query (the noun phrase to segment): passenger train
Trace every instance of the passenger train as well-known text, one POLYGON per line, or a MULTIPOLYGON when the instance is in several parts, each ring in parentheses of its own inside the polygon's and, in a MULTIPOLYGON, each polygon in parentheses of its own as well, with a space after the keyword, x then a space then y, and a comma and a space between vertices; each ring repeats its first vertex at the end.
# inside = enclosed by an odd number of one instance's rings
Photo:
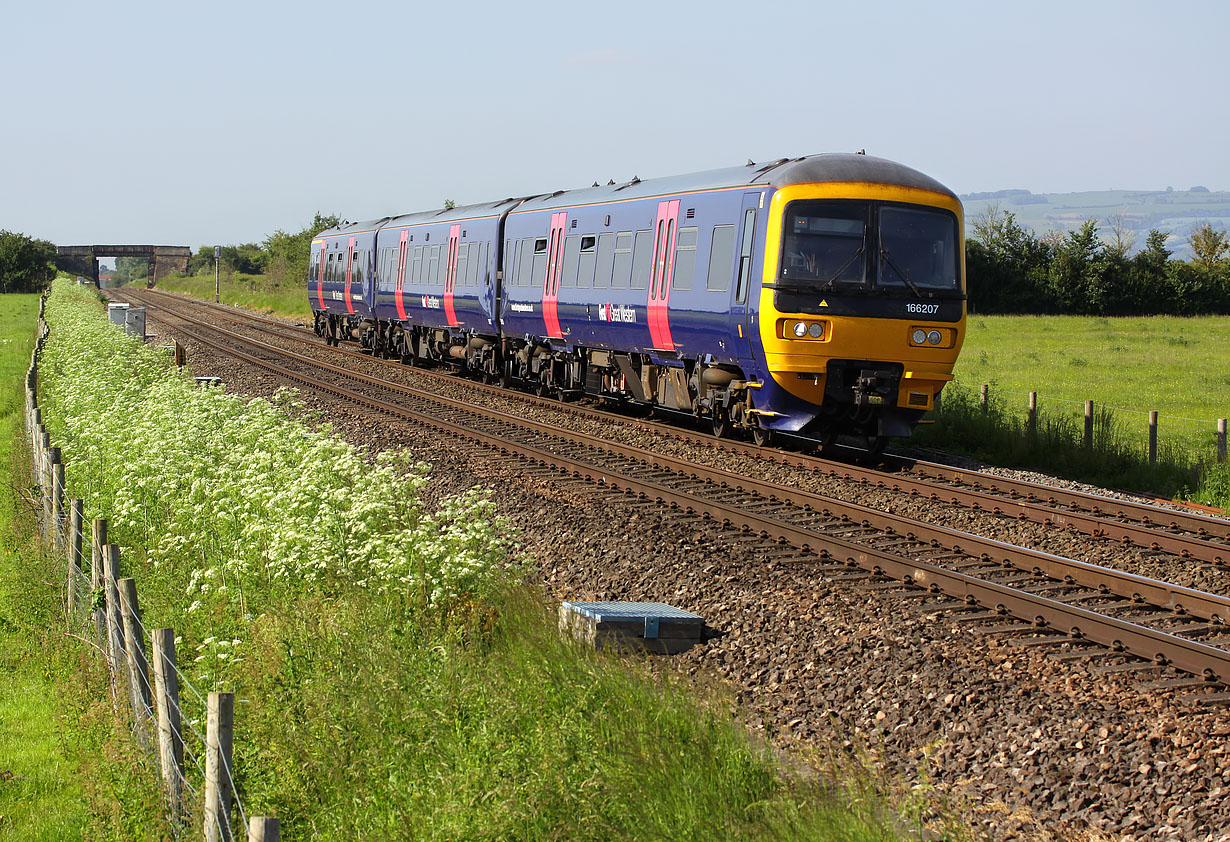
POLYGON ((313 239, 308 282, 316 332, 332 344, 353 339, 376 355, 452 364, 487 381, 522 386, 563 399, 586 395, 682 411, 709 421, 718 436, 745 429, 762 445, 777 431, 807 434, 827 441, 842 433, 862 437, 873 450, 892 437, 908 436, 952 376, 965 325, 963 209, 955 194, 918 170, 859 153, 814 155, 675 177, 648 179, 416 213, 327 229, 313 239))

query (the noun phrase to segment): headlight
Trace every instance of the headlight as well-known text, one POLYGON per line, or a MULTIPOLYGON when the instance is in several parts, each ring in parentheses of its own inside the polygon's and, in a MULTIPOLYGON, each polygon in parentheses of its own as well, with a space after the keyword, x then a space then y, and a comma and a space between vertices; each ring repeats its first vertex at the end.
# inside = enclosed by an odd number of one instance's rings
POLYGON ((939 345, 942 340, 942 334, 937 330, 931 330, 927 336, 928 343, 932 345, 939 345))
POLYGON ((808 329, 808 334, 813 338, 818 339, 822 337, 823 333, 823 325, 820 323, 812 323, 808 329))
POLYGON ((808 328, 806 323, 802 322, 796 322, 793 327, 793 331, 796 336, 801 338, 806 336, 808 328))
POLYGON ((921 329, 916 329, 912 335, 912 340, 914 344, 921 345, 925 343, 927 338, 927 334, 925 330, 921 329))

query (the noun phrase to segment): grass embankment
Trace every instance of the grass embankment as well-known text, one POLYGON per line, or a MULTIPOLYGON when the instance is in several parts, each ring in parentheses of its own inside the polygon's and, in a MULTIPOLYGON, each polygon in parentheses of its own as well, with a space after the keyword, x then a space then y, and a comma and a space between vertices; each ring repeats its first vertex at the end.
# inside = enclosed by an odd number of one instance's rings
POLYGON ((1036 469, 1107 486, 1188 499, 1223 508, 1230 506, 1230 465, 1215 464, 1216 419, 1230 415, 1230 317, 1181 318, 999 317, 973 316, 956 371, 956 381, 945 390, 935 425, 920 427, 916 442, 963 453, 1003 466, 1036 469), (1148 410, 1159 411, 1159 444, 1157 464, 1148 464, 1148 410), (1094 447, 1084 449, 1084 400, 1095 402, 1094 447), (1028 392, 1038 392, 1039 420, 1035 431, 1026 429, 1028 392), (990 409, 984 413, 978 405, 981 384, 990 384, 990 409))
MULTIPOLYGON (((218 284, 219 296, 222 302, 259 312, 286 318, 300 319, 311 325, 312 312, 308 300, 306 283, 290 283, 276 287, 264 276, 254 276, 241 273, 220 276, 218 284)), ((172 275, 158 280, 157 289, 180 293, 204 300, 213 301, 215 297, 215 284, 213 276, 190 276, 172 275)))
POLYGON ((32 295, 0 295, 0 842, 110 838, 112 829, 128 827, 132 838, 157 838, 148 828, 156 822, 142 798, 133 797, 124 814, 117 812, 114 792, 129 790, 140 774, 113 720, 101 665, 67 638, 59 589, 60 567, 39 545, 30 502, 30 466, 22 419, 24 381, 35 334, 38 296, 32 295))
MULTIPOLYGON (((556 633, 554 619, 517 569, 506 527, 479 492, 461 495, 430 511, 419 501, 427 470, 402 457, 372 463, 322 430, 291 420, 270 404, 191 386, 157 354, 108 326, 96 303, 70 285, 58 285, 48 307, 52 330, 41 371, 44 410, 67 459, 71 492, 86 499, 87 516, 110 516, 112 538, 123 545, 127 571, 138 580, 146 627, 174 626, 180 664, 200 692, 222 688, 236 693, 236 788, 248 815, 277 814, 287 839, 892 839, 898 822, 870 784, 851 782, 850 795, 782 770, 772 754, 749 739, 723 691, 701 690, 668 673, 654 677, 640 661, 598 655, 556 633)), ((186 719, 203 731, 200 703, 181 689, 186 719)), ((200 789, 198 772, 189 764, 188 776, 200 789)))
POLYGON ((29 485, 28 450, 22 444, 23 379, 33 345, 38 299, 37 295, 7 295, 0 297, 0 840, 83 838, 89 820, 81 790, 72 768, 72 751, 61 739, 60 722, 63 711, 57 684, 72 668, 63 656, 62 621, 53 591, 41 584, 52 568, 33 544, 18 533, 30 522, 14 484, 29 485))

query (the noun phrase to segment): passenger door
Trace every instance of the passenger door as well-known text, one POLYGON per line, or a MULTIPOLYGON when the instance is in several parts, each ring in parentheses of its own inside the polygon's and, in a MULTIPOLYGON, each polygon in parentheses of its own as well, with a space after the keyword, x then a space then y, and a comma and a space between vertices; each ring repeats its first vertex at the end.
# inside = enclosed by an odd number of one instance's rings
POLYGON ((753 334, 756 324, 755 313, 758 306, 759 282, 755 275, 755 264, 760 257, 757 253, 758 234, 759 210, 764 193, 760 191, 743 195, 738 233, 734 283, 732 293, 730 317, 730 335, 735 356, 741 360, 755 360, 754 350, 755 344, 753 334))

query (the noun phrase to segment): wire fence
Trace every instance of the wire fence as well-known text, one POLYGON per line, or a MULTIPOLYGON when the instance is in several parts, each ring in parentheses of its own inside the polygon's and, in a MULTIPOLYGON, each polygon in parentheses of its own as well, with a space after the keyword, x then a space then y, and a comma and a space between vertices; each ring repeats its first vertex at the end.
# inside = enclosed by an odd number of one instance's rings
POLYGON ((120 547, 107 541, 107 520, 94 519, 88 534, 83 521, 84 500, 65 500, 64 464, 60 448, 52 446, 37 399, 38 361, 49 334, 44 297, 40 303, 37 341, 26 380, 26 430, 29 436, 41 534, 59 565, 64 591, 66 633, 99 651, 107 664, 114 712, 128 723, 135 742, 145 750, 159 770, 166 811, 177 838, 183 838, 196 814, 205 842, 232 842, 236 822, 250 842, 279 842, 281 825, 275 817, 248 817, 236 785, 232 750, 234 695, 230 693, 200 690, 176 664, 174 629, 148 629, 142 621, 135 580, 121 577, 120 547), (188 690, 190 705, 199 705, 206 715, 206 734, 202 734, 182 712, 180 688, 188 690), (232 816, 232 803, 239 815, 232 816))
POLYGON ((953 383, 957 388, 979 395, 979 400, 984 409, 992 402, 1011 416, 1024 421, 1035 419, 1042 414, 1070 417, 1090 429, 1095 414, 1108 415, 1117 437, 1137 444, 1152 462, 1156 460, 1158 448, 1168 448, 1186 453, 1196 463, 1210 461, 1225 462, 1227 458, 1227 418, 1203 419, 1157 411, 1114 406, 1089 400, 1084 401, 1046 395, 1037 391, 1021 392, 1000 390, 987 383, 977 387, 967 383, 953 383))

